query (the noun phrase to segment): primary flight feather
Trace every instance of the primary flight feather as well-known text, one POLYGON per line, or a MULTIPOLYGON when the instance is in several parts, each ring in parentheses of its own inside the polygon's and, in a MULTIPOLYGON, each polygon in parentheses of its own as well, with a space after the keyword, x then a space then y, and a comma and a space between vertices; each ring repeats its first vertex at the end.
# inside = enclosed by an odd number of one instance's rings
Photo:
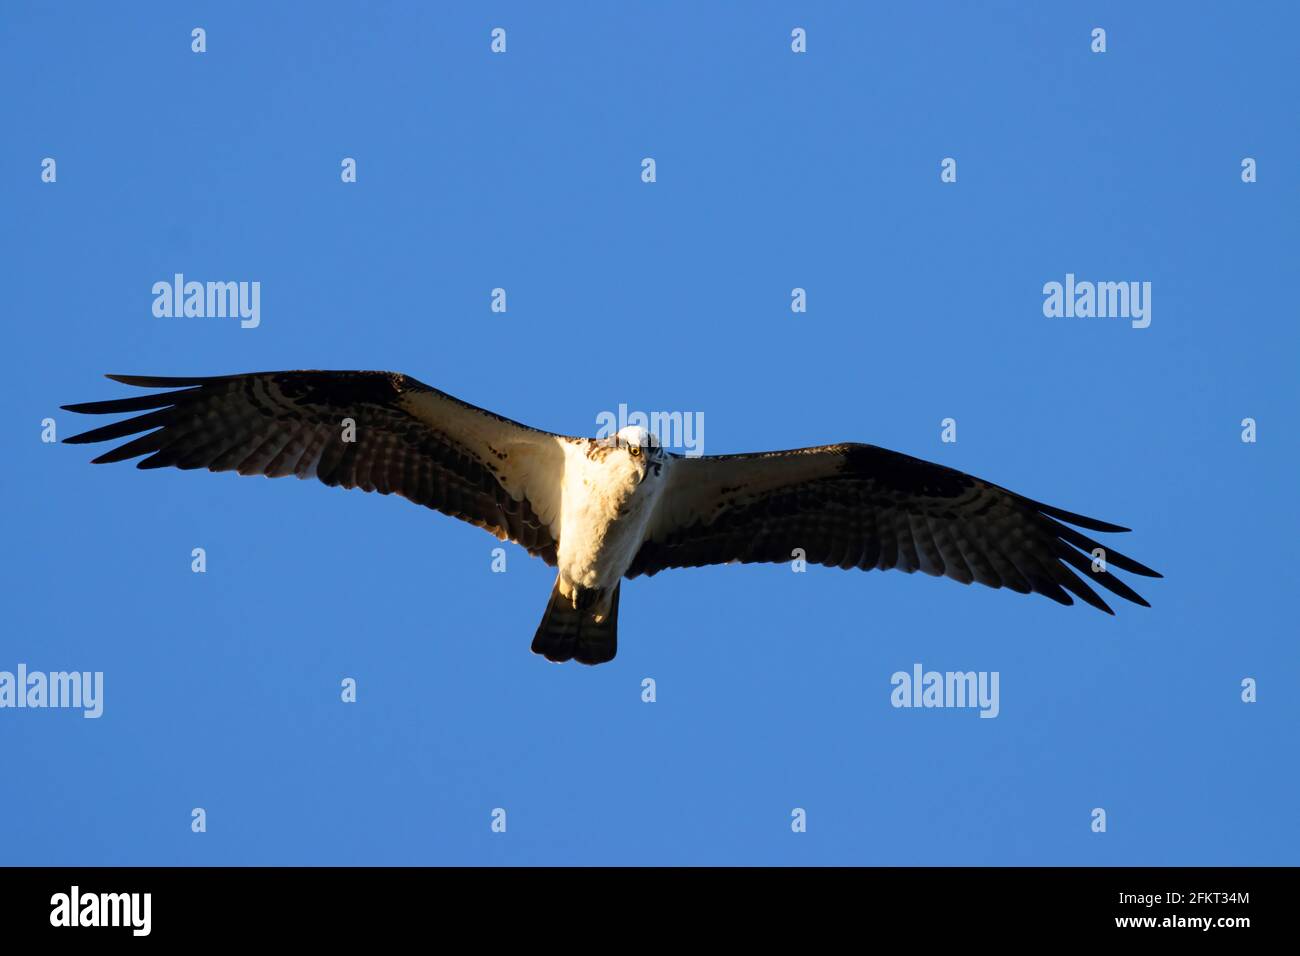
POLYGON ((1107 547, 1100 563, 1092 555, 1101 545, 1074 527, 1109 533, 1129 530, 1037 502, 959 471, 870 445, 852 443, 751 454, 690 458, 664 452, 643 428, 625 428, 610 440, 570 437, 537 430, 466 403, 399 373, 371 371, 286 371, 197 378, 107 376, 123 384, 171 391, 63 407, 87 414, 145 413, 65 439, 72 445, 131 438, 93 461, 100 464, 145 456, 137 468, 171 467, 317 479, 328 485, 397 495, 479 526, 557 567, 556 583, 531 649, 553 661, 605 662, 615 658, 620 581, 670 568, 742 562, 789 562, 799 548, 808 562, 845 568, 898 569, 1046 596, 1068 606, 1075 596, 1106 613, 1114 613, 1088 582, 1144 607, 1149 604, 1109 569, 1158 578, 1159 573, 1107 547))

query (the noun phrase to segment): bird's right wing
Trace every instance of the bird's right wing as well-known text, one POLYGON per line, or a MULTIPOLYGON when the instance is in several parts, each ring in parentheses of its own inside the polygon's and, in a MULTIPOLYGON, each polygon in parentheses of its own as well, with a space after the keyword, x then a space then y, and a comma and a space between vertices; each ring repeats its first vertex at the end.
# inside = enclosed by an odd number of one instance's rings
POLYGON ((97 463, 115 462, 146 455, 137 468, 168 467, 318 479, 326 485, 396 494, 488 530, 498 538, 512 540, 553 565, 556 561, 565 437, 533 429, 461 401, 399 373, 372 371, 284 371, 201 378, 108 376, 127 385, 179 390, 63 407, 70 411, 93 414, 148 412, 64 440, 75 445, 140 435, 93 460, 97 463))

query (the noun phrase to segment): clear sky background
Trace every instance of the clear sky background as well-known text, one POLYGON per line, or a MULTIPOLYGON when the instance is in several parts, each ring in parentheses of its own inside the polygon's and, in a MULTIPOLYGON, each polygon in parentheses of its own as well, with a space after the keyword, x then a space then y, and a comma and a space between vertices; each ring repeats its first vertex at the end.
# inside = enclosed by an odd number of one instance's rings
POLYGON ((1297 864, 1297 846, 1295 553, 1297 445, 1297 13, 1294 4, 659 3, 4 4, 0 12, 0 244, 6 290, 1 669, 104 671, 105 713, 0 710, 0 864, 1297 864), (41 419, 54 417, 61 438, 102 422, 58 411, 58 405, 133 394, 101 373, 184 375, 314 367, 396 369, 499 413, 557 432, 594 435, 601 410, 703 411, 707 454, 862 440, 945 463, 1054 504, 1136 529, 1106 540, 1167 575, 1134 582, 1153 608, 1114 602, 1119 615, 925 577, 758 565, 669 572, 625 586, 617 661, 597 668, 551 665, 528 651, 555 573, 511 544, 506 574, 491 573, 492 537, 408 502, 302 482, 87 464, 97 449, 41 443, 41 419), (892 708, 890 676, 919 662, 927 669, 999 671, 1001 714, 892 708), (261 324, 153 317, 151 286, 179 271, 191 279, 261 281, 261 324), (1042 286, 1070 272, 1082 279, 1152 282, 1152 322, 1044 318, 1042 286), (490 29, 507 29, 507 54, 490 53, 490 29), (340 182, 342 157, 357 159, 358 183, 340 182), (492 288, 507 289, 508 313, 489 311, 492 288), (207 549, 207 574, 190 572, 192 548, 207 549), (807 29, 808 53, 791 53, 792 28, 807 29), (1241 182, 1242 158, 1258 160, 1258 183, 1241 182), (357 679, 358 702, 340 702, 342 678, 357 679), (57 183, 40 182, 42 158, 57 159, 57 183), (944 157, 958 160, 958 182, 939 181, 944 157), (792 288, 807 289, 808 312, 791 313, 792 288), (191 833, 192 808, 207 810, 208 833, 191 833), (207 53, 190 52, 194 26, 207 29, 207 53), (1107 53, 1089 51, 1095 26, 1107 29, 1107 53), (1240 701, 1245 677, 1258 680, 1258 703, 1240 701), (657 160, 657 183, 641 182, 642 158, 657 160), (495 807, 507 810, 507 833, 489 831, 495 807), (807 810, 807 833, 791 832, 792 809, 807 810), (1258 442, 1242 443, 1244 417, 1258 421, 1258 442), (939 440, 946 417, 958 421, 957 443, 939 440), (1107 833, 1090 831, 1095 807, 1107 810, 1107 833))

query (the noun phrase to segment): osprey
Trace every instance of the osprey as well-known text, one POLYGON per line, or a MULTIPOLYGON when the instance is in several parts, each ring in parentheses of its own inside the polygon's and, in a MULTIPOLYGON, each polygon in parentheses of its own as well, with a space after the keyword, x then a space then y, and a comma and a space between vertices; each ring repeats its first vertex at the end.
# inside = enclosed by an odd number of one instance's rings
POLYGON ((798 557, 830 567, 914 571, 1073 603, 1072 594, 1108 614, 1112 611, 1084 579, 1143 607, 1149 604, 1108 568, 1159 578, 1159 573, 1096 542, 1069 524, 1100 533, 1129 530, 1043 504, 956 470, 867 444, 840 444, 783 451, 691 458, 667 453, 640 427, 623 428, 612 440, 569 437, 534 429, 461 401, 398 372, 305 370, 190 378, 109 375, 122 384, 170 391, 63 407, 90 414, 145 413, 65 439, 75 445, 138 436, 94 459, 97 464, 146 456, 137 468, 167 467, 318 479, 327 485, 393 494, 481 527, 557 568, 556 582, 531 648, 551 661, 607 662, 616 656, 620 581, 669 568, 756 562, 786 562, 798 557))

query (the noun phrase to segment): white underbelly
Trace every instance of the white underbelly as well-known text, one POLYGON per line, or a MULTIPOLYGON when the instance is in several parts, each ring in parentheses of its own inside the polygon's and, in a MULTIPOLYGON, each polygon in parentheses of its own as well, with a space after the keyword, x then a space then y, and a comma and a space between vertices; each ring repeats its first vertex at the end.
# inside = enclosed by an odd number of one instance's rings
POLYGON ((621 460, 612 455, 588 457, 583 446, 567 447, 566 467, 562 485, 562 504, 557 559, 561 592, 569 596, 574 588, 608 590, 616 586, 632 563, 639 549, 663 486, 660 482, 639 480, 637 471, 628 460, 621 460))
POLYGON ((639 514, 616 515, 612 517, 598 509, 584 508, 575 513, 565 513, 557 557, 558 569, 563 580, 585 589, 608 589, 616 585, 630 565, 640 545, 645 523, 639 514))

